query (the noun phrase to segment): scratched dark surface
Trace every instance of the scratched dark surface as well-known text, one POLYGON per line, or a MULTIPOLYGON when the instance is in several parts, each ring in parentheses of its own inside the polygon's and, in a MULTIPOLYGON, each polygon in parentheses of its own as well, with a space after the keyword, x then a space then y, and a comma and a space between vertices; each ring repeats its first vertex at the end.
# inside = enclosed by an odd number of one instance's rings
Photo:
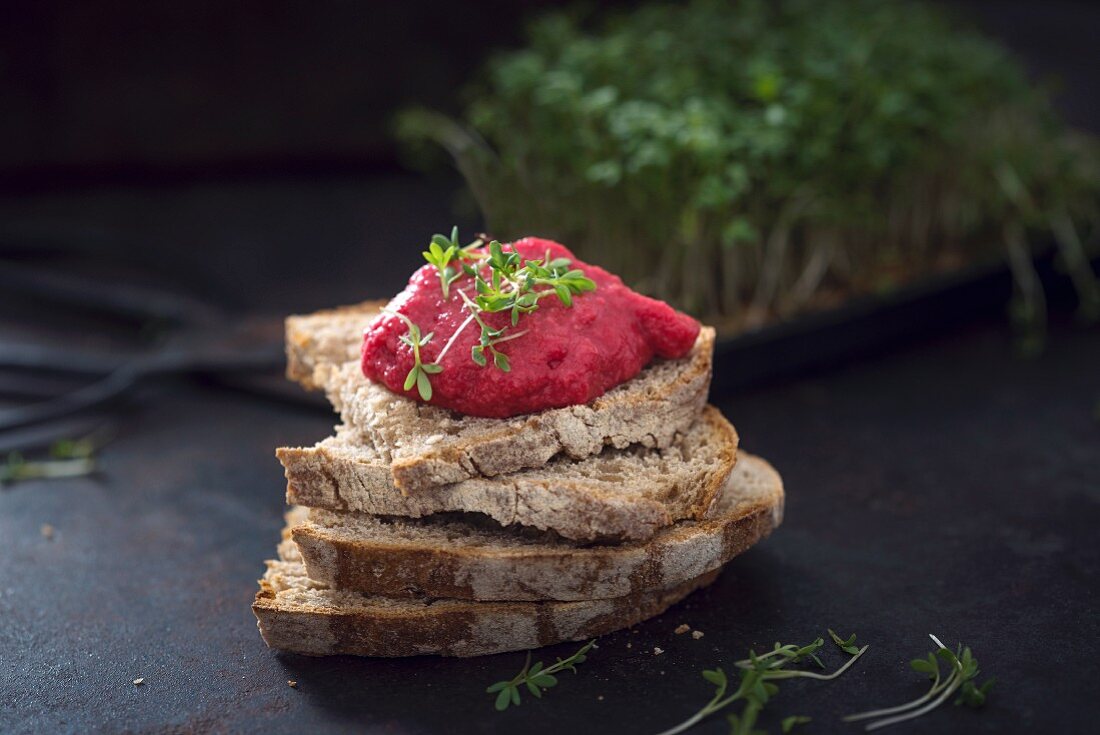
MULTIPOLYGON (((655 732, 686 718, 712 694, 698 672, 778 640, 806 642, 831 627, 856 633, 872 648, 850 673, 833 683, 785 682, 760 724, 775 733, 783 715, 812 715, 807 732, 860 732, 839 715, 916 698, 924 687, 906 662, 930 649, 927 633, 967 642, 998 684, 989 706, 979 713, 948 706, 895 732, 1077 732, 1100 716, 1095 689, 1100 672, 1097 580, 1100 492, 1100 333, 1056 315, 1047 352, 1038 361, 1016 359, 1004 320, 978 320, 848 364, 722 396, 718 402, 741 432, 744 448, 769 458, 786 477, 787 521, 772 538, 731 563, 717 584, 637 629, 606 636, 577 676, 567 675, 548 697, 497 715, 483 688, 522 666, 522 653, 475 659, 312 659, 276 654, 263 646, 249 608, 256 581, 280 534, 283 482, 274 447, 312 442, 329 433, 334 418, 320 410, 270 402, 187 379, 147 385, 120 418, 117 438, 102 451, 97 478, 16 484, 0 491, 0 733, 171 732, 655 732), (671 632, 684 622, 706 634, 700 641, 671 632), (52 540, 39 533, 43 523, 56 528, 52 540)), ((275 312, 305 309, 391 291, 415 262, 416 252, 396 245, 450 220, 440 191, 403 180, 303 191, 292 186, 208 188, 25 200, 0 205, 5 223, 93 226, 168 243, 162 257, 201 270, 183 244, 207 243, 212 293, 231 291, 240 305, 275 312), (291 252, 309 237, 358 244, 320 262, 297 263, 291 252), (249 238, 249 246, 218 257, 218 238, 249 238)), ((700 733, 727 733, 724 716, 698 727, 700 733)), ((572 651, 567 644, 537 654, 551 658, 572 651)))

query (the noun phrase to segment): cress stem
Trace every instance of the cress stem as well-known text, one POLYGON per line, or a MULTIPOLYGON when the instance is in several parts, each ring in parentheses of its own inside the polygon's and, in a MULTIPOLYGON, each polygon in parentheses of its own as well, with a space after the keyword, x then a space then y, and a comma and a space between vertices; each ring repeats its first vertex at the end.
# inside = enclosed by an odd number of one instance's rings
POLYGON ((660 733, 657 735, 676 735, 689 729, 706 717, 744 696, 740 686, 737 691, 732 695, 723 700, 716 696, 702 709, 690 718, 676 726, 660 733))
MULTIPOLYGON (((776 655, 793 655, 794 652, 786 647, 782 647, 755 657, 758 662, 776 655)), ((744 659, 735 662, 735 665, 741 668, 752 668, 752 659, 744 659)))
MULTIPOLYGON (((442 360, 458 337, 471 322, 474 318, 474 314, 472 312, 449 339, 439 354, 434 361, 436 364, 440 364, 442 360)), ((458 292, 462 293, 460 289, 458 292)))
MULTIPOLYGON (((851 722, 883 716, 889 715, 908 710, 919 706, 937 694, 941 691, 941 677, 937 671, 932 686, 926 694, 919 698, 907 703, 893 707, 870 711, 860 713, 843 717, 843 721, 851 722)), ((942 686, 946 686, 948 682, 944 681, 942 686)))
POLYGON ((764 678, 771 679, 808 678, 819 680, 831 680, 836 678, 842 674, 858 660, 868 648, 866 644, 841 667, 831 674, 826 675, 818 674, 814 672, 802 671, 784 670, 766 673, 764 678))
POLYGON ((952 694, 961 685, 961 675, 956 671, 948 678, 946 687, 940 697, 921 708, 898 716, 871 723, 865 728, 867 732, 918 717, 936 708, 952 694))

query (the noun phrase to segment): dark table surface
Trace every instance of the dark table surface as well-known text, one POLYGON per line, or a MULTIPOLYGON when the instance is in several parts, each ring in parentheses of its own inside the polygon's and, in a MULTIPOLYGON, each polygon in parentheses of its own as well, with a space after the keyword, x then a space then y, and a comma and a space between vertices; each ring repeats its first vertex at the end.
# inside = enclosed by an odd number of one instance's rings
MULTIPOLYGON (((248 606, 280 533, 284 482, 272 449, 283 444, 310 444, 328 433, 335 419, 323 411, 271 402, 182 378, 144 389, 100 457, 101 473, 93 478, 19 483, 0 490, 0 732, 655 732, 688 717, 713 691, 698 673, 775 642, 807 642, 832 627, 872 646, 856 667, 836 682, 785 682, 760 724, 777 733, 779 718, 797 713, 815 718, 804 732, 860 732, 837 719, 844 713, 903 702, 922 693, 925 683, 906 663, 931 649, 928 633, 967 644, 998 683, 989 706, 981 713, 948 706, 895 732, 1081 732, 1099 718, 1097 576, 1100 509, 1100 342, 1097 331, 1056 320, 1047 351, 1037 361, 1016 358, 1004 321, 972 323, 859 362, 714 398, 737 426, 745 449, 769 458, 784 476, 788 493, 786 521, 773 537, 730 564, 719 581, 655 620, 604 638, 576 676, 569 675, 545 698, 498 715, 483 688, 521 668, 522 652, 475 659, 313 659, 273 653, 263 645, 248 606), (700 641, 672 632, 682 622, 706 633, 700 641)), ((389 226, 382 241, 418 236, 424 228, 399 190, 368 186, 369 202, 391 223, 401 201, 406 224, 389 226)), ((308 266, 302 291, 264 302, 246 289, 241 301, 285 310, 323 305, 322 269, 308 266)), ((388 264, 363 282, 347 277, 331 284, 331 303, 374 294, 406 266, 388 264)), ((59 211, 116 211, 88 199, 20 203, 7 209, 55 221, 59 211)), ((728 727, 722 715, 697 728, 699 733, 725 733, 728 727)), ((569 643, 535 654, 550 659, 574 650, 569 643)), ((170 216, 191 223, 175 193, 170 216)), ((825 662, 835 666, 843 657, 831 650, 825 662)), ((446 210, 437 198, 431 216, 446 210)))

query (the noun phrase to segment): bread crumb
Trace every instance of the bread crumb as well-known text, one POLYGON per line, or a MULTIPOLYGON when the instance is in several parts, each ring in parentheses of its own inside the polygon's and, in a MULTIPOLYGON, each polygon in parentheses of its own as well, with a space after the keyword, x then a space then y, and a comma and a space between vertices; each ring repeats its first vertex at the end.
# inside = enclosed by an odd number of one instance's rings
POLYGON ((603 695, 599 695, 597 698, 598 701, 602 701, 604 700, 604 696, 603 695))
POLYGON ((685 623, 678 626, 674 631, 675 635, 680 635, 686 633, 692 628, 687 624, 685 623))
POLYGON ((42 536, 48 540, 52 540, 55 532, 55 528, 50 524, 46 523, 41 525, 40 532, 42 536))
POLYGON ((664 650, 658 647, 654 647, 653 651, 655 656, 657 655, 661 655, 664 651, 664 650))
POLYGON ((287 683, 289 687, 293 688, 297 688, 298 682, 295 680, 287 680, 287 683))
POLYGON ((697 640, 701 639, 704 635, 703 631, 696 630, 691 633, 693 634, 692 635, 693 639, 697 640))
POLYGON ((138 678, 134 679, 132 683, 136 686, 141 686, 144 684, 144 680, 143 676, 138 678))
POLYGON ((632 648, 632 643, 628 642, 626 645, 627 650, 628 649, 632 648))

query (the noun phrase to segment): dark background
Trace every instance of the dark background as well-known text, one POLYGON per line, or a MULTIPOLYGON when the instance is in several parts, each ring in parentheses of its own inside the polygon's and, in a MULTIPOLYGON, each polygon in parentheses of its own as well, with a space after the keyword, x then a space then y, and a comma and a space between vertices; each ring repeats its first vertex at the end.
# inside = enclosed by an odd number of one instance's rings
MULTIPOLYGON (((482 0, 473 3, 405 2, 287 2, 194 0, 184 3, 118 2, 7 2, 0 14, 0 172, 9 189, 109 182, 148 183, 188 178, 207 180, 246 175, 349 173, 395 169, 398 160, 387 129, 391 113, 411 102, 455 110, 456 94, 489 52, 522 45, 521 19, 558 4, 542 0, 482 0)), ((1089 2, 968 1, 948 4, 1019 51, 1038 80, 1060 80, 1058 102, 1071 123, 1096 130, 1098 107, 1094 74, 1099 59, 1095 36, 1100 16, 1089 2)), ((599 4, 630 7, 623 1, 599 4)))
MULTIPOLYGON (((265 400, 193 377, 146 384, 124 408, 96 478, 17 484, 0 490, 0 732, 368 731, 373 732, 655 731, 688 716, 711 693, 697 672, 779 639, 803 641, 831 626, 856 633, 873 648, 847 677, 829 685, 787 683, 772 713, 814 715, 811 732, 860 732, 835 719, 848 711, 900 702, 922 691, 905 661, 930 649, 925 633, 968 642, 1000 684, 986 712, 943 711, 896 732, 1086 731, 1097 718, 1097 529, 1100 519, 1100 339, 1056 307, 1047 352, 1035 361, 1020 360, 1000 307, 995 314, 961 311, 949 325, 859 359, 713 396, 738 427, 746 449, 769 457, 784 474, 789 493, 787 522, 775 537, 732 564, 717 584, 656 621, 606 638, 583 670, 543 701, 497 716, 481 689, 522 665, 521 653, 472 660, 311 660, 269 652, 256 633, 248 606, 281 524, 283 478, 271 450, 280 444, 310 444, 328 433, 334 420, 326 411, 265 400), (707 633, 699 642, 669 634, 682 621, 707 633), (44 522, 57 529, 52 542, 38 532, 44 522)), ((196 2, 0 2, 0 263, 46 263, 67 274, 104 274, 197 296, 234 314, 282 314, 392 294, 416 264, 423 237, 457 222, 471 232, 477 215, 455 207, 456 177, 408 172, 387 132, 391 114, 410 102, 457 110, 460 88, 489 51, 520 44, 520 21, 551 2, 196 2)), ((1100 10, 1086 2, 965 2, 952 5, 1016 50, 1036 79, 1055 83, 1057 106, 1078 127, 1100 132, 1095 70, 1100 67, 1100 10)), ((110 330, 73 313, 37 307, 0 289, 0 337, 58 335, 72 348, 99 345, 110 330)), ((724 733, 719 717, 699 732, 724 733)))
MULTIPOLYGON (((557 4, 543 0, 442 2, 289 2, 192 0, 187 3, 16 1, 0 3, 0 243, 7 252, 36 254, 51 246, 141 268, 156 280, 179 284, 221 304, 279 312, 296 311, 393 293, 418 260, 414 239, 457 223, 470 233, 479 223, 454 173, 410 174, 389 131, 394 112, 413 103, 453 112, 460 108, 463 88, 490 52, 522 45, 522 20, 557 4), (422 220, 412 232, 393 226, 399 217, 422 220), (334 272, 370 274, 369 281, 332 278, 334 272)), ((1091 2, 966 1, 948 4, 961 20, 981 27, 1013 48, 1038 82, 1048 86, 1069 123, 1092 132, 1100 130, 1100 105, 1095 72, 1100 66, 1100 10, 1091 2)), ((629 7, 626 1, 600 4, 629 7)))

